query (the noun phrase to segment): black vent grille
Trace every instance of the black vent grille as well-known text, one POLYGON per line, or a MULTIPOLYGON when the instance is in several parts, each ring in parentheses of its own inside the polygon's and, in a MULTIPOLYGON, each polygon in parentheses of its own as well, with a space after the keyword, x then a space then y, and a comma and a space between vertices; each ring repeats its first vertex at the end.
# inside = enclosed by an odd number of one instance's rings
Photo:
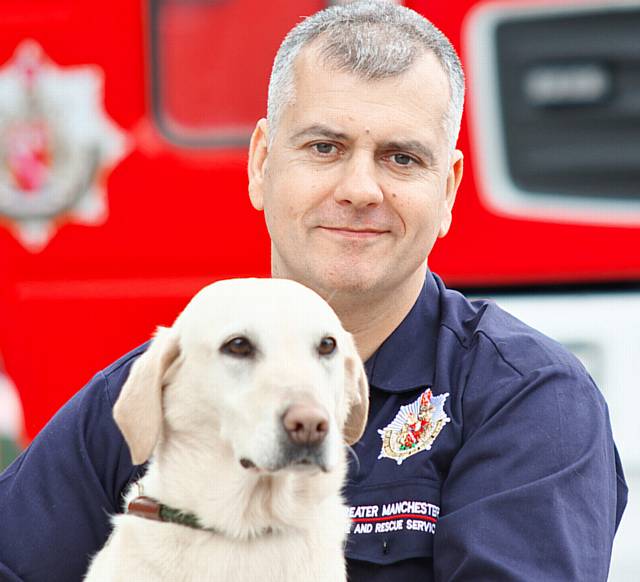
POLYGON ((597 12, 518 17, 508 17, 500 21, 495 30, 497 66, 507 169, 512 180, 518 188, 531 193, 562 195, 571 198, 584 197, 640 201, 640 7, 622 10, 604 8, 597 12))

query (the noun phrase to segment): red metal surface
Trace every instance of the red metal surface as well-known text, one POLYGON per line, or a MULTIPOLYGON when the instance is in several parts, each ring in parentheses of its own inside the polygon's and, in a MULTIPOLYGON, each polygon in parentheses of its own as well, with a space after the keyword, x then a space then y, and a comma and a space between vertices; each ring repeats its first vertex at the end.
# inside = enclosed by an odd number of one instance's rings
MULTIPOLYGON (((6 227, 0 226, 0 352, 24 402, 28 436, 33 437, 57 408, 76 392, 97 370, 150 336, 156 324, 169 324, 191 294, 210 280, 234 276, 269 275, 269 243, 261 215, 251 209, 246 192, 245 149, 183 148, 162 136, 151 110, 148 15, 146 3, 118 0, 107 3, 24 0, 0 5, 0 65, 9 59, 22 39, 34 38, 58 65, 98 65, 105 73, 105 108, 114 121, 129 134, 133 149, 108 178, 109 218, 102 226, 63 225, 41 253, 27 252, 6 227)), ((436 246, 430 265, 452 285, 478 285, 640 279, 640 228, 545 223, 504 218, 490 213, 478 195, 474 166, 478 163, 470 144, 469 125, 465 117, 459 146, 465 153, 465 175, 455 211, 452 232, 436 246)), ((253 35, 241 33, 246 27, 239 13, 228 21, 242 39, 242 67, 231 67, 233 60, 225 60, 225 86, 233 86, 238 100, 251 91, 244 103, 251 112, 265 96, 266 78, 259 84, 254 73, 247 71, 253 35)), ((406 3, 430 17, 461 50, 461 26, 469 9, 480 1, 429 2, 425 0, 406 3)), ((189 87, 175 88, 168 101, 184 127, 194 126, 189 87)), ((190 67, 198 71, 197 54, 172 52, 171 73, 175 79, 189 79, 190 67)), ((267 26, 277 20, 277 5, 243 1, 245 12, 255 6, 251 20, 267 26)), ((217 35, 210 35, 211 51, 234 51, 217 43, 217 35)), ((272 53, 256 58, 256 67, 263 71, 272 53)), ((283 31, 298 18, 289 13, 287 22, 277 22, 283 31)))

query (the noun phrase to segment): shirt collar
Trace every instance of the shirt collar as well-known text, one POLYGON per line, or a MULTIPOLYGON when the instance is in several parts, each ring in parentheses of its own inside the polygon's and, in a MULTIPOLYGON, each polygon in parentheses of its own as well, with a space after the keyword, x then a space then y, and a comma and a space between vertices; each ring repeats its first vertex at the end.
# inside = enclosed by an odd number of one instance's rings
POLYGON ((389 392, 402 392, 433 384, 435 366, 437 335, 440 317, 439 299, 440 291, 433 274, 427 272, 426 280, 414 305, 402 322, 367 361, 365 367, 370 384, 379 389, 389 392))

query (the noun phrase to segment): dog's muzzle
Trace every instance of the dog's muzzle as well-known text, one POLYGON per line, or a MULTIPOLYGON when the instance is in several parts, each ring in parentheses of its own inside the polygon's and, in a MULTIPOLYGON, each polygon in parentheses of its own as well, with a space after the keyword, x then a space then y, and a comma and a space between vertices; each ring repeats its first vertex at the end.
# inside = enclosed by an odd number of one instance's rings
MULTIPOLYGON (((279 453, 270 466, 264 468, 270 471, 275 471, 286 468, 294 468, 299 469, 319 467, 324 472, 328 471, 327 460, 326 442, 330 424, 328 415, 325 409, 316 403, 294 403, 285 410, 281 418, 282 434, 279 445, 279 453)), ((240 464, 247 469, 258 468, 254 462, 247 458, 240 458, 240 464)))

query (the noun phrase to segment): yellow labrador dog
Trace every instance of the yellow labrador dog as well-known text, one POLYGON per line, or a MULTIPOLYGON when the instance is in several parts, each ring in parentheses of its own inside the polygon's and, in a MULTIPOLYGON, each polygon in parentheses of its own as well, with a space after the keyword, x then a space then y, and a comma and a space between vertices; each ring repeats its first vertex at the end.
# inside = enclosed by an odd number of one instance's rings
POLYGON ((171 328, 160 328, 147 351, 135 363, 114 408, 114 417, 130 449, 134 464, 150 461, 147 473, 125 498, 127 513, 113 517, 114 530, 105 547, 93 559, 85 580, 114 582, 121 581, 338 582, 346 580, 342 548, 349 521, 340 494, 346 470, 345 444, 357 442, 364 430, 368 409, 368 386, 352 337, 342 327, 335 313, 316 293, 293 281, 273 279, 240 279, 217 282, 205 288, 194 297, 171 328))

